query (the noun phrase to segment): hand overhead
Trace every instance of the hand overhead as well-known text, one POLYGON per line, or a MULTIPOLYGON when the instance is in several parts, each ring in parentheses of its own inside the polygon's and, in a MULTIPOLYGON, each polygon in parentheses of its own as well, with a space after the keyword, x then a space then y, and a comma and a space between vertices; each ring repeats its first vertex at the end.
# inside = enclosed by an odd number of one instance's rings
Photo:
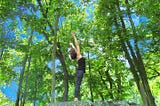
POLYGON ((73 43, 70 42, 69 44, 71 48, 75 48, 73 44, 73 43))
POLYGON ((76 35, 72 32, 71 31, 71 36, 74 37, 76 35))
POLYGON ((74 44, 70 42, 69 45, 72 46, 74 44))

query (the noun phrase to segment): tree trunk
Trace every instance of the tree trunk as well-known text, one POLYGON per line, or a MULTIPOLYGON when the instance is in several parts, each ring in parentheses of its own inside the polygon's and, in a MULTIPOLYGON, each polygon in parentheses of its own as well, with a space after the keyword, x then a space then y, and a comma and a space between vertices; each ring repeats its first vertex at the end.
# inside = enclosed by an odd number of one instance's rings
POLYGON ((57 43, 58 49, 59 47, 57 54, 62 65, 64 73, 64 90, 65 88, 63 95, 63 101, 67 101, 68 99, 68 91, 69 87, 68 82, 68 71, 66 66, 64 57, 62 53, 61 48, 59 43, 57 43))
MULTIPOLYGON (((91 97, 91 101, 94 102, 93 94, 92 85, 92 79, 91 70, 90 63, 89 50, 88 52, 88 63, 89 69, 89 73, 90 79, 89 77, 90 80, 89 81, 90 93, 91 97)), ((87 43, 88 45, 88 42, 87 43)))
MULTIPOLYGON (((30 55, 28 61, 28 67, 26 75, 25 85, 24 92, 22 96, 23 97, 22 100, 21 106, 24 106, 26 97, 27 86, 28 82, 28 77, 30 65, 31 59, 31 55, 30 55)), ((30 53, 30 50, 32 42, 32 35, 33 37, 32 32, 29 38, 28 45, 28 52, 30 53)))
POLYGON ((28 89, 28 78, 30 70, 31 57, 30 55, 28 62, 28 67, 26 75, 25 86, 23 95, 22 104, 21 102, 22 105, 20 106, 24 106, 26 97, 26 93, 28 89))
POLYGON ((102 92, 98 91, 99 94, 101 98, 101 101, 104 101, 105 100, 102 92))
POLYGON ((139 72, 140 77, 142 80, 143 87, 142 85, 143 88, 144 86, 143 90, 145 93, 147 101, 146 100, 145 106, 156 106, 154 100, 154 98, 151 92, 148 81, 147 76, 144 65, 143 60, 142 60, 140 52, 139 53, 138 43, 136 30, 132 19, 130 13, 131 15, 130 9, 130 5, 128 1, 129 0, 125 0, 125 2, 127 6, 127 14, 129 18, 129 22, 130 21, 133 32, 133 36, 134 35, 136 36, 135 39, 134 46, 135 44, 135 49, 136 53, 135 51, 137 58, 137 60, 135 64, 136 64, 139 72))
POLYGON ((138 59, 138 64, 137 62, 139 69, 139 73, 141 74, 139 74, 142 80, 142 82, 143 86, 142 86, 144 90, 146 98, 144 99, 147 99, 147 103, 144 104, 148 104, 144 106, 156 106, 155 101, 154 103, 154 98, 151 92, 148 81, 147 76, 143 62, 141 56, 139 52, 138 46, 136 46, 136 52, 138 59))
MULTIPOLYGON (((51 102, 55 102, 55 96, 54 98, 55 90, 55 82, 56 84, 55 79, 56 81, 55 74, 55 62, 56 58, 57 44, 57 37, 58 25, 60 13, 58 8, 60 7, 60 0, 56 1, 58 2, 58 6, 56 7, 58 7, 56 11, 56 14, 54 22, 55 23, 54 28, 52 25, 49 21, 47 15, 48 11, 48 7, 44 10, 43 6, 41 2, 41 0, 37 0, 38 3, 40 7, 40 9, 44 18, 49 26, 51 30, 53 35, 54 35, 54 41, 53 41, 51 53, 52 53, 52 60, 51 58, 52 64, 52 71, 51 69, 52 73, 52 82, 51 97, 51 102)), ((49 39, 48 42, 50 42, 49 39)))
POLYGON ((112 94, 113 87, 113 83, 111 82, 113 82, 111 77, 109 73, 109 70, 107 70, 106 72, 105 70, 106 77, 106 81, 109 81, 110 88, 108 90, 110 91, 108 91, 111 99, 114 99, 113 92, 112 94))
MULTIPOLYGON (((55 79, 56 81, 55 76, 55 61, 56 57, 57 45, 57 36, 58 24, 59 16, 59 12, 57 11, 55 22, 55 29, 53 30, 52 28, 52 33, 54 34, 54 44, 52 50, 52 84, 51 97, 51 101, 54 102, 55 102, 55 96, 54 98, 55 88, 55 82, 56 84, 55 79)), ((53 28, 51 26, 49 27, 53 28)))
MULTIPOLYGON (((131 71, 133 75, 136 82, 137 86, 142 98, 143 102, 146 106, 155 106, 154 99, 151 93, 148 82, 146 73, 143 63, 141 56, 139 52, 139 49, 137 45, 137 39, 135 42, 136 51, 135 53, 130 43, 128 42, 130 41, 126 41, 126 45, 125 43, 123 39, 125 39, 121 36, 118 37, 120 37, 122 46, 124 51, 125 51, 126 57, 130 65, 131 71), (131 56, 133 57, 133 61, 131 58, 129 52, 128 54, 127 45, 131 53, 131 56), (147 102, 146 100, 147 98, 147 102)), ((134 36, 135 34, 136 36, 136 33, 133 21, 132 20, 130 14, 129 16, 130 11, 128 7, 129 7, 129 4, 127 0, 125 0, 125 2, 127 6, 127 13, 129 17, 129 20, 131 24, 134 36)), ((122 26, 124 34, 127 34, 125 27, 124 21, 122 15, 119 15, 121 23, 122 23, 122 26)), ((121 11, 119 5, 119 1, 117 0, 116 3, 119 13, 121 11)))
MULTIPOLYGON (((117 20, 118 19, 114 18, 115 25, 117 30, 117 35, 119 36, 121 45, 122 45, 122 48, 125 54, 126 59, 127 59, 130 66, 131 74, 132 72, 135 81, 137 85, 139 91, 140 91, 140 87, 139 84, 140 80, 136 69, 135 68, 135 64, 133 63, 129 53, 127 49, 127 47, 125 43, 124 39, 121 35, 121 33, 119 29, 117 20)), ((123 20, 121 16, 120 15, 120 19, 122 23, 123 28, 124 28, 124 24, 122 20, 123 20)), ((117 4, 118 9, 119 7, 118 2, 117 4)))
POLYGON ((20 77, 18 87, 17 93, 17 97, 16 101, 15 106, 19 106, 20 95, 22 87, 22 85, 24 74, 25 69, 27 60, 28 58, 28 54, 26 54, 23 62, 23 66, 22 64, 23 67, 20 73, 20 77))
MULTIPOLYGON (((36 101, 37 95, 36 97, 37 93, 37 78, 35 79, 34 90, 34 96, 33 101, 34 99, 33 104, 33 106, 36 106, 36 101)), ((36 77, 37 77, 37 76, 36 75, 36 77)))
MULTIPOLYGON (((17 96, 16 102, 15 105, 18 106, 19 106, 20 94, 21 92, 23 79, 25 70, 26 64, 28 58, 28 54, 26 53, 22 67, 23 67, 20 73, 20 78, 18 87, 17 96)), ((29 53, 31 42, 32 44, 32 33, 28 41, 28 46, 27 47, 29 53)))
POLYGON ((3 46, 2 49, 0 56, 0 62, 1 60, 3 55, 4 49, 3 51, 3 46))
POLYGON ((121 100, 122 100, 122 88, 121 79, 121 75, 119 71, 117 69, 115 73, 117 79, 116 83, 117 81, 117 86, 118 90, 117 88, 118 95, 118 98, 116 99, 121 100))
POLYGON ((142 81, 139 81, 140 90, 142 99, 143 101, 143 105, 145 106, 149 106, 148 103, 148 101, 146 97, 145 91, 143 86, 142 81))
POLYGON ((4 49, 4 43, 5 45, 3 38, 2 39, 3 32, 1 36, 0 34, 1 44, 1 49, 0 58, 0 62, 2 58, 3 57, 4 49))
MULTIPOLYGON (((52 73, 52 83, 51 96, 51 102, 55 102, 55 96, 54 98, 55 88, 55 82, 56 84, 55 79, 56 81, 55 76, 55 65, 56 53, 55 54, 56 50, 56 42, 52 48, 52 71, 51 69, 52 73)), ((56 39, 56 38, 55 37, 55 39, 56 39)), ((55 42, 55 41, 54 40, 54 42, 55 42)))

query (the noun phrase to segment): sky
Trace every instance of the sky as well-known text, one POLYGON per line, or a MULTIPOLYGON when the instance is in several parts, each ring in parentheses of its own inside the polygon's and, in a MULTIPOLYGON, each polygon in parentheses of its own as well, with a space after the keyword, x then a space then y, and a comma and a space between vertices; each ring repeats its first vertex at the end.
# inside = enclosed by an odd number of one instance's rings
MULTIPOLYGON (((13 81, 8 85, 4 86, 0 86, 0 88, 3 94, 12 101, 15 101, 16 99, 16 94, 18 87, 17 83, 13 81)), ((139 16, 135 14, 132 14, 132 18, 136 27, 137 26, 140 25, 138 24, 144 22, 144 24, 147 20, 147 18, 142 16, 139 16)), ((94 7, 92 4, 90 7, 86 9, 86 12, 89 14, 87 18, 92 19, 93 19, 93 14, 91 10, 95 9, 94 8, 94 7)), ((15 18, 18 22, 17 28, 21 31, 22 31, 22 28, 23 24, 18 16, 15 17, 15 18)), ((8 24, 12 23, 12 20, 11 19, 7 19, 6 22, 3 23, 4 31, 7 30, 6 27, 7 25, 8 27, 8 24)), ((32 33, 36 35, 38 40, 41 40, 43 37, 43 35, 38 33, 39 32, 34 32, 32 33)), ((13 34, 14 36, 14 32, 12 32, 7 35, 5 36, 9 37, 11 35, 13 36, 10 38, 14 37, 13 34)), ((23 34, 20 35, 22 40, 24 38, 28 35, 23 34)), ((51 68, 51 66, 52 62, 49 62, 47 63, 49 68, 51 68)), ((41 17, 39 15, 41 14, 38 12, 36 12, 37 16, 37 17, 41 17)), ((26 10, 24 11, 28 14, 30 14, 30 12, 26 10)), ((60 20, 63 20, 65 18, 63 17, 62 16, 60 20)), ((60 65, 59 61, 56 61, 57 66, 59 63, 60 65)), ((20 69, 18 69, 16 70, 20 72, 20 69)), ((79 5, 79 2, 77 2, 77 5, 79 5)), ((63 21, 59 21, 61 22, 63 21)), ((126 18, 127 20, 127 17, 126 18)), ((61 23, 60 24, 61 26, 61 23)))
POLYGON ((6 97, 10 99, 10 101, 16 101, 16 94, 18 87, 16 82, 12 81, 9 85, 3 86, 1 88, 2 93, 6 95, 6 97))

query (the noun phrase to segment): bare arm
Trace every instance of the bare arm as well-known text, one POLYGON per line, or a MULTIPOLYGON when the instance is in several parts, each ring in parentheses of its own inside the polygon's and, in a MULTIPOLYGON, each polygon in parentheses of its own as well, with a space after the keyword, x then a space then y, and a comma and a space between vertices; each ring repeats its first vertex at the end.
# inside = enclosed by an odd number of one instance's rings
POLYGON ((73 43, 70 43, 70 47, 75 49, 75 45, 74 47, 73 43))
POLYGON ((80 49, 78 41, 74 33, 71 33, 72 38, 73 37, 75 44, 77 52, 80 54, 80 49))
POLYGON ((78 41, 74 33, 71 33, 71 35, 74 40, 76 48, 77 54, 77 62, 82 56, 80 52, 80 49, 78 41))

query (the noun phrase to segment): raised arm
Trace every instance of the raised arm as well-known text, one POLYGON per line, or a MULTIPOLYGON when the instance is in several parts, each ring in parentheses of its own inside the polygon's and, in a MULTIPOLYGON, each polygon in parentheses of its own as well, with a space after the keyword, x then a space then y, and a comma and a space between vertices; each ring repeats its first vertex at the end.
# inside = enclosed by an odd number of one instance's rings
POLYGON ((73 37, 75 43, 76 49, 78 54, 80 54, 80 49, 78 41, 74 33, 71 32, 71 36, 73 37))
POLYGON ((70 43, 70 47, 74 49, 75 49, 75 45, 74 47, 73 43, 70 43))
POLYGON ((74 44, 75 42, 76 49, 75 49, 77 53, 77 62, 82 56, 80 52, 80 49, 78 41, 74 33, 71 33, 72 38, 74 39, 74 44))

